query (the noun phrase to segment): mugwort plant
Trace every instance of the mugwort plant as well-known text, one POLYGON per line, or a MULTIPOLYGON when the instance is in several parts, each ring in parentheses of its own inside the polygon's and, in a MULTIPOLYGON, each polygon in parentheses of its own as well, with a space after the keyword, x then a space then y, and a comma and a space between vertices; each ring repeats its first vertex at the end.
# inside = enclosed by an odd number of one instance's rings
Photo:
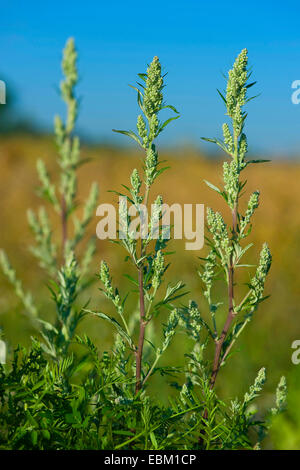
POLYGON ((27 213, 29 225, 35 239, 35 243, 30 249, 47 275, 51 284, 52 296, 56 306, 56 319, 54 324, 47 322, 43 319, 32 294, 24 289, 22 283, 18 278, 4 251, 0 251, 0 263, 4 273, 14 288, 16 294, 23 304, 26 313, 43 338, 42 346, 45 352, 55 358, 64 357, 74 336, 77 326, 84 316, 84 312, 76 308, 74 304, 78 295, 89 285, 90 281, 87 277, 89 265, 95 250, 95 237, 89 240, 80 261, 76 255, 77 247, 84 237, 87 228, 93 216, 98 197, 98 184, 94 183, 83 208, 83 214, 81 220, 76 216, 77 202, 77 170, 85 162, 80 157, 80 140, 73 133, 78 111, 78 104, 75 94, 75 89, 78 79, 78 74, 76 65, 77 55, 73 39, 69 39, 63 52, 62 68, 65 78, 60 85, 61 96, 66 105, 67 115, 65 124, 59 116, 55 116, 54 131, 58 154, 57 162, 60 172, 57 184, 53 182, 43 160, 37 160, 37 171, 40 182, 39 195, 53 210, 60 222, 60 233, 54 234, 50 221, 50 217, 44 205, 40 207, 37 214, 30 208, 27 213))
POLYGON ((220 93, 230 122, 223 125, 224 140, 206 139, 222 148, 228 158, 223 165, 223 188, 206 183, 224 199, 231 219, 229 225, 220 213, 207 208, 207 252, 199 273, 208 312, 201 311, 194 300, 186 301, 187 292, 183 280, 172 280, 164 286, 171 254, 169 248, 171 224, 164 219, 164 204, 161 195, 153 195, 154 184, 167 168, 160 159, 156 139, 168 125, 179 117, 178 109, 164 102, 165 77, 158 57, 154 57, 145 73, 139 74, 139 83, 135 89, 140 113, 137 118, 136 131, 114 130, 133 139, 143 154, 142 168, 133 168, 129 182, 116 195, 136 209, 130 213, 121 203, 117 242, 126 252, 126 260, 132 264, 132 273, 125 275, 132 285, 136 308, 129 306, 123 286, 116 287, 107 260, 101 262, 98 274, 101 295, 111 302, 116 315, 89 308, 80 295, 90 286, 89 267, 95 251, 95 239, 90 239, 81 257, 78 248, 96 211, 98 192, 97 184, 92 185, 80 219, 77 213, 77 170, 84 161, 80 156, 80 143, 74 132, 78 108, 75 92, 78 77, 74 39, 69 39, 64 50, 62 65, 64 77, 59 90, 67 108, 66 122, 56 116, 54 130, 58 153, 58 178, 51 177, 43 161, 39 160, 37 166, 40 183, 40 195, 50 206, 59 219, 60 233, 54 233, 48 212, 44 206, 36 213, 29 209, 28 218, 35 240, 31 250, 46 273, 55 309, 54 321, 46 321, 32 294, 25 289, 3 250, 0 258, 2 270, 12 285, 36 331, 29 351, 19 345, 12 354, 2 338, 0 344, 0 449, 68 449, 153 450, 176 449, 197 450, 258 449, 272 422, 272 417, 285 409, 286 399, 286 380, 282 377, 276 391, 275 405, 262 417, 253 402, 260 394, 266 379, 265 368, 261 370, 242 398, 229 401, 217 394, 217 379, 230 357, 235 344, 263 301, 265 280, 271 265, 271 254, 267 244, 262 247, 258 264, 245 288, 238 284, 240 268, 253 269, 241 260, 252 245, 243 245, 251 230, 253 215, 259 204, 259 191, 253 191, 245 212, 241 210, 240 202, 246 183, 241 179, 247 166, 262 162, 247 159, 247 140, 245 132, 247 93, 254 83, 249 83, 248 58, 246 49, 240 53, 228 75, 226 93, 220 93), (100 351, 86 334, 78 334, 78 323, 88 315, 102 334, 100 320, 112 325, 115 335, 110 352, 100 351), (160 361, 179 330, 188 340, 182 354, 184 366, 170 367, 160 361), (158 372, 163 378, 172 375, 173 390, 166 404, 149 393, 149 384, 158 372), (163 122, 159 119, 163 110, 171 111, 172 115, 163 122), (221 281, 226 285, 226 299, 221 298, 223 290, 217 287, 221 281), (152 205, 151 218, 145 218, 144 209, 152 205), (154 326, 154 322, 161 324, 161 340, 154 326), (164 310, 169 314, 164 324, 161 319, 164 310), (69 347, 77 345, 76 353, 69 347))

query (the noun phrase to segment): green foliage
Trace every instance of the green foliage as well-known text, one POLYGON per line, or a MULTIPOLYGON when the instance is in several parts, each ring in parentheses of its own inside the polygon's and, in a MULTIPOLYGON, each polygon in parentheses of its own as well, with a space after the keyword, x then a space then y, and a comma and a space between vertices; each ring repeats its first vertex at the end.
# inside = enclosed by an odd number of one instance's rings
POLYGON ((37 340, 33 340, 32 349, 28 352, 23 348, 16 349, 10 367, 0 365, 0 449, 121 449, 125 450, 152 449, 218 449, 253 448, 248 436, 250 429, 257 427, 264 429, 264 424, 253 421, 248 405, 260 391, 262 383, 260 374, 242 402, 234 401, 229 408, 216 397, 215 393, 203 384, 203 395, 199 395, 185 385, 176 399, 170 399, 169 405, 163 405, 150 399, 144 394, 136 396, 130 392, 132 383, 123 368, 119 353, 123 354, 122 344, 109 355, 106 351, 100 359, 97 349, 87 336, 75 340, 88 351, 84 359, 89 365, 89 371, 74 383, 74 378, 83 364, 72 356, 56 361, 45 357, 40 344, 37 340), (203 422, 201 415, 207 409, 207 422, 203 422), (199 441, 199 433, 203 433, 203 440, 199 441))
POLYGON ((80 301, 80 295, 90 281, 86 276, 93 253, 93 242, 87 244, 82 258, 78 257, 77 248, 93 215, 98 195, 97 185, 92 185, 80 219, 76 217, 77 201, 77 169, 81 164, 79 139, 73 135, 78 109, 74 88, 77 82, 77 53, 72 38, 65 47, 62 65, 65 78, 61 83, 61 95, 67 107, 66 123, 55 117, 55 134, 58 152, 59 180, 55 183, 41 160, 37 166, 41 186, 39 192, 60 218, 62 232, 55 238, 50 222, 51 218, 43 206, 37 214, 30 210, 27 217, 36 241, 31 250, 48 276, 48 284, 55 307, 54 321, 45 321, 31 294, 25 291, 5 253, 1 252, 1 266, 37 330, 38 339, 33 338, 30 350, 18 347, 6 365, 6 343, 0 342, 0 449, 108 449, 139 450, 188 449, 192 450, 253 449, 259 447, 270 426, 272 419, 285 409, 286 385, 284 377, 279 383, 274 407, 262 419, 252 402, 261 394, 266 377, 262 368, 242 400, 227 401, 218 397, 214 386, 221 368, 226 364, 236 340, 263 300, 264 284, 271 265, 271 255, 267 245, 263 245, 258 266, 248 285, 248 292, 241 301, 237 301, 237 282, 234 277, 241 259, 252 245, 241 245, 250 232, 252 216, 259 203, 259 191, 253 192, 244 215, 239 212, 239 201, 245 183, 240 180, 241 173, 252 161, 246 160, 247 141, 244 129, 246 114, 242 107, 249 101, 247 95, 249 74, 247 68, 247 50, 242 50, 229 74, 225 96, 220 93, 232 124, 223 126, 224 141, 209 139, 221 147, 231 159, 223 165, 224 186, 222 190, 207 182, 210 187, 224 198, 232 218, 232 227, 228 226, 220 213, 207 209, 208 251, 200 275, 209 310, 204 314, 192 299, 186 305, 183 299, 186 294, 182 279, 164 285, 170 254, 167 250, 170 227, 161 227, 163 198, 159 195, 153 198, 151 220, 145 220, 143 208, 150 206, 150 192, 156 180, 168 168, 161 165, 155 139, 177 115, 161 123, 158 116, 163 109, 168 109, 178 114, 177 110, 163 101, 164 77, 159 59, 155 56, 145 73, 139 74, 137 101, 142 114, 137 116, 137 134, 131 131, 115 131, 134 139, 144 152, 142 168, 133 170, 125 194, 115 191, 135 207, 140 218, 139 227, 141 235, 146 228, 148 235, 138 241, 129 227, 136 219, 122 208, 125 224, 120 224, 118 244, 124 248, 135 274, 126 274, 134 289, 124 294, 116 287, 107 262, 102 261, 99 271, 100 291, 113 305, 115 316, 101 311, 91 311, 80 301), (77 335, 77 327, 85 315, 92 315, 97 326, 103 319, 115 328, 115 336, 111 351, 100 353, 89 337, 77 335), (184 366, 171 367, 160 361, 178 332, 188 337, 186 350, 182 351, 184 366), (171 379, 174 391, 166 405, 149 396, 147 389, 155 373, 171 379), (228 290, 228 300, 220 299, 214 283, 224 281, 228 290), (135 296, 138 316, 128 308, 126 302, 129 294, 135 296), (155 319, 161 321, 161 336, 152 332, 155 319), (221 309, 227 316, 224 326, 220 326, 221 309), (74 343, 80 352, 75 355, 69 352, 74 343), (168 315, 164 324, 161 319, 163 310, 168 315), (69 231, 71 217, 73 221, 73 232, 69 231))

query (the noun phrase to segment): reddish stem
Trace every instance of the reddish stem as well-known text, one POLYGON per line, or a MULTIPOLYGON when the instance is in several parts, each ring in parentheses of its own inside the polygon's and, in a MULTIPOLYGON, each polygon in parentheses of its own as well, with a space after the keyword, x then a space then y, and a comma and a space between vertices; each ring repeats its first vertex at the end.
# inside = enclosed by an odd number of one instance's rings
MULTIPOLYGON (((215 342, 215 352, 214 356, 213 367, 210 379, 210 387, 211 391, 214 388, 217 376, 222 362, 221 358, 222 348, 233 320, 236 314, 234 311, 233 301, 234 299, 234 273, 233 258, 232 253, 229 260, 228 273, 228 313, 222 332, 220 336, 215 342)), ((232 238, 234 239, 236 235, 237 227, 237 201, 236 201, 233 208, 232 213, 232 238)), ((205 409, 203 416, 204 419, 207 419, 208 415, 207 409, 205 409)))
POLYGON ((145 318, 144 290, 143 287, 143 267, 140 267, 138 275, 139 283, 139 287, 140 309, 140 327, 138 347, 136 353, 136 387, 135 392, 136 394, 140 391, 142 383, 141 382, 141 374, 142 358, 145 330, 146 323, 145 318))

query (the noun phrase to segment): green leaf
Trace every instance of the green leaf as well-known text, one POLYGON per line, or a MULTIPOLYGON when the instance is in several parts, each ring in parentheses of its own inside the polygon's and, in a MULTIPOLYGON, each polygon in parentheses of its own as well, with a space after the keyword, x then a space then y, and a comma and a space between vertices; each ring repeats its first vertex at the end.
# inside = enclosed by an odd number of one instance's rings
POLYGON ((36 430, 32 430, 34 431, 31 431, 31 436, 32 444, 35 446, 37 443, 38 438, 38 434, 36 430))
POLYGON ((272 160, 266 159, 257 160, 259 159, 255 160, 250 160, 246 161, 246 165, 253 163, 253 164, 262 163, 270 162, 272 160))
POLYGON ((45 329, 45 330, 54 332, 54 333, 58 335, 58 331, 53 325, 48 322, 38 318, 37 321, 42 324, 45 329))
POLYGON ((235 247, 235 252, 236 256, 235 263, 238 263, 239 261, 242 257, 253 245, 253 243, 251 243, 242 249, 239 245, 236 244, 235 247))
POLYGON ((122 327, 118 321, 114 318, 107 315, 101 312, 95 312, 90 310, 86 310, 86 312, 90 313, 103 319, 108 321, 110 323, 115 327, 122 338, 126 340, 129 345, 131 349, 135 349, 133 342, 131 338, 122 327))
POLYGON ((145 83, 147 79, 147 74, 145 73, 138 73, 138 75, 145 83))
POLYGON ((216 139, 215 138, 213 139, 211 138, 201 137, 202 140, 212 143, 216 143, 216 139))
POLYGON ((161 169, 157 171, 156 176, 157 177, 162 174, 162 173, 168 169, 172 168, 169 166, 167 167, 161 168, 161 169))
POLYGON ((152 444, 156 450, 158 446, 155 435, 153 431, 151 431, 149 435, 150 435, 150 437, 152 444))
POLYGON ((166 120, 160 127, 157 133, 157 135, 172 121, 177 119, 181 116, 174 116, 176 117, 172 117, 166 120))
POLYGON ((164 301, 168 301, 173 295, 181 289, 185 287, 185 283, 184 285, 182 281, 179 281, 178 283, 173 286, 169 285, 168 285, 164 299, 164 301))
POLYGON ((113 132, 119 133, 127 136, 131 138, 135 141, 143 148, 142 144, 138 136, 132 131, 128 131, 112 129, 113 132))
POLYGON ((45 429, 43 429, 42 432, 43 437, 48 440, 49 440, 51 436, 49 431, 45 429))
POLYGON ((160 108, 161 110, 164 109, 170 109, 176 113, 176 114, 180 114, 179 113, 175 107, 171 105, 165 105, 160 108))
POLYGON ((246 102, 247 103, 256 98, 260 96, 262 94, 260 93, 247 99, 246 102))
POLYGON ((124 184, 121 184, 124 188, 130 192, 131 192, 130 188, 124 184))
POLYGON ((235 265, 236 268, 241 267, 249 267, 251 268, 256 266, 257 265, 245 264, 239 264, 235 265))
POLYGON ((222 194, 221 190, 217 187, 211 183, 206 180, 203 181, 212 189, 220 194, 222 194))
POLYGON ((222 99, 226 106, 227 106, 227 102, 223 94, 217 89, 217 91, 219 95, 222 99))
POLYGON ((127 274, 123 274, 123 276, 130 280, 134 285, 139 286, 139 285, 136 279, 135 279, 131 276, 127 274))
POLYGON ((113 433, 114 434, 128 436, 133 436, 134 434, 133 432, 129 431, 118 430, 114 431, 114 430, 112 431, 113 433))
MULTIPOLYGON (((131 85, 128 85, 132 88, 137 91, 137 98, 138 104, 140 108, 144 113, 145 114, 144 108, 143 105, 143 95, 142 93, 138 88, 131 85)), ((142 84, 141 86, 143 87, 142 84)))
POLYGON ((255 81, 251 83, 247 85, 246 86, 247 90, 248 89, 253 86, 258 82, 256 81, 255 81))

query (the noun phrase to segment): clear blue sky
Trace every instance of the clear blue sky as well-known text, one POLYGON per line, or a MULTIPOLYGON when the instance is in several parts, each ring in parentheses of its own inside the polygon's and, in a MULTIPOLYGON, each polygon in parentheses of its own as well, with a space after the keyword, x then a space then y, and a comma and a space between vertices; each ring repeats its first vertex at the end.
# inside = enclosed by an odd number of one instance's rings
MULTIPOLYGON (((1 59, 0 72, 7 81, 7 86, 13 86, 18 94, 18 109, 50 129, 55 113, 63 111, 55 88, 61 78, 60 61, 62 48, 68 36, 74 36, 79 50, 80 83, 77 92, 82 97, 81 112, 77 127, 87 134, 98 139, 112 137, 111 128, 128 129, 135 127, 137 108, 135 94, 127 85, 135 82, 137 73, 143 71, 154 55, 158 55, 167 74, 166 100, 180 110, 181 118, 170 125, 160 139, 163 144, 192 142, 198 146, 201 136, 210 137, 221 134, 224 109, 215 89, 225 87, 222 73, 226 73, 238 52, 244 47, 248 47, 250 63, 253 67, 253 78, 259 82, 252 90, 262 95, 248 105, 249 116, 247 131, 252 149, 264 153, 286 154, 300 152, 300 107, 291 103, 291 83, 300 78, 300 4, 293 1, 190 1, 117 1, 13 1, 1 3, 0 55, 1 59)), ((118 143, 124 142, 125 136, 114 136, 118 143)))

